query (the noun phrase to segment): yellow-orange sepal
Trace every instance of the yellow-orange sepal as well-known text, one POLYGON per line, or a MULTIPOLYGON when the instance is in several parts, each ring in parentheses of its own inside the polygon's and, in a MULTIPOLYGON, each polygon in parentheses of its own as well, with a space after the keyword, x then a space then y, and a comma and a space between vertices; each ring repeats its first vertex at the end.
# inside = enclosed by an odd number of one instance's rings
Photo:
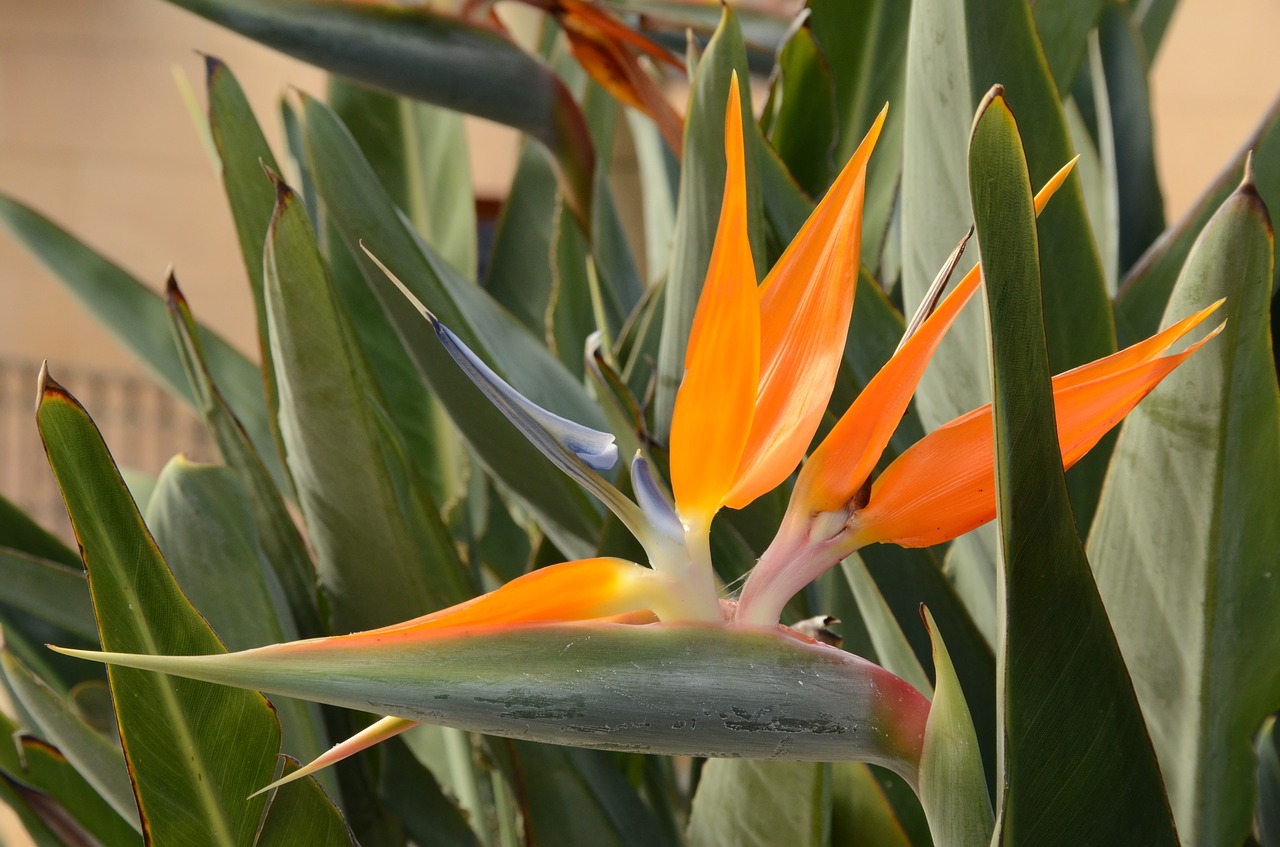
POLYGON ((859 271, 863 204, 867 165, 881 131, 888 107, 880 114, 832 186, 760 286, 760 375, 754 420, 735 483, 724 504, 740 509, 782 482, 803 458, 826 408, 843 354, 859 271))
MULTIPOLYGON (((914 334, 904 340, 900 348, 872 379, 805 464, 798 478, 791 501, 810 513, 828 512, 841 508, 850 501, 871 473, 892 436, 929 361, 941 340, 981 283, 980 267, 975 265, 914 334)), ((1042 187, 1035 197, 1035 212, 1040 213, 1071 172, 1075 163, 1074 158, 1042 187)))
POLYGON ((725 131, 726 183, 717 234, 704 285, 694 317, 685 357, 685 374, 674 406, 670 440, 670 476, 678 514, 689 524, 707 524, 723 503, 734 483, 753 420, 759 377, 760 333, 759 296, 747 232, 747 205, 742 118, 736 74, 731 82, 725 131))

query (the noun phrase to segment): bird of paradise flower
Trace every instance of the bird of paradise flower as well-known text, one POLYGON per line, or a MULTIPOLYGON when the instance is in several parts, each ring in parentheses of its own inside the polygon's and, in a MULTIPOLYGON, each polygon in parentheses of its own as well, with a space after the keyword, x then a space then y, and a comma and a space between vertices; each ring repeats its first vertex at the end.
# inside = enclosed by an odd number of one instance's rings
MULTIPOLYGON (((883 669, 778 624, 783 605, 808 583, 860 548, 877 542, 919 546, 942 543, 995 518, 992 412, 989 404, 945 424, 905 451, 874 480, 871 476, 939 341, 982 282, 977 265, 943 299, 944 271, 894 353, 808 458, 804 458, 833 390, 853 306, 867 164, 886 116, 883 111, 807 222, 759 286, 748 241, 742 120, 736 76, 730 86, 725 132, 726 184, 714 248, 692 327, 669 440, 671 498, 641 455, 631 460, 632 501, 599 475, 618 461, 613 436, 577 425, 533 404, 501 380, 401 284, 459 366, 533 443, 608 506, 644 546, 650 567, 615 558, 592 558, 544 567, 472 600, 395 626, 214 656, 166 657, 55 649, 84 658, 359 707, 381 706, 392 714, 266 789, 299 778, 427 720, 469 729, 611 749, 818 759, 851 758, 887 765, 914 784, 929 705, 919 691, 883 669), (810 745, 785 720, 787 693, 773 688, 735 724, 722 713, 718 735, 709 720, 698 737, 696 716, 688 736, 655 733, 649 720, 591 721, 585 710, 566 717, 555 709, 491 710, 481 717, 453 715, 445 705, 448 689, 424 697, 402 674, 376 680, 347 668, 461 650, 478 676, 492 666, 475 664, 490 644, 529 650, 568 633, 612 646, 625 631, 649 633, 660 664, 680 664, 674 653, 745 648, 761 656, 798 656, 852 703, 844 713, 819 715, 822 731, 851 736, 844 746, 810 745), (719 509, 744 507, 791 476, 800 467, 781 527, 734 600, 721 597, 712 564, 709 528, 719 509), (724 740, 742 728, 767 739, 724 740), (541 719, 559 721, 551 732, 529 729, 541 719), (323 668, 328 683, 304 679, 323 668)), ((1064 468, 1073 465, 1163 379, 1219 330, 1175 354, 1167 351, 1218 307, 1215 303, 1141 343, 1053 378, 1053 393, 1064 468)), ((598 653, 564 658, 586 663, 614 709, 628 696, 598 653)), ((1071 162, 1034 197, 1037 214, 1070 174, 1071 162)))

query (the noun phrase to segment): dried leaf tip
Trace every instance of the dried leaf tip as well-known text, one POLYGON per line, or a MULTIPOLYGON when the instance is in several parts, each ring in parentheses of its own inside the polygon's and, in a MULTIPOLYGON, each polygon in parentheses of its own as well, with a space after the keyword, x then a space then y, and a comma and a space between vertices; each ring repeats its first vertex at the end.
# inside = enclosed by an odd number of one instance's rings
POLYGON ((65 388, 50 375, 47 358, 42 363, 39 371, 35 409, 38 413, 44 400, 51 395, 58 395, 66 397, 70 397, 65 388))

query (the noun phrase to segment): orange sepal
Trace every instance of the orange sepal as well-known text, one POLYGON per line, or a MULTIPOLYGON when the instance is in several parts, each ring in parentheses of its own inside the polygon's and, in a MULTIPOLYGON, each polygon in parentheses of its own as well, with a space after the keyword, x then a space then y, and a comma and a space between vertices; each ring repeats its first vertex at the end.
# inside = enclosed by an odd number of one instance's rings
POLYGON ((301 648, 354 639, 378 639, 410 637, 436 630, 600 619, 629 614, 662 605, 666 590, 662 577, 648 568, 618 558, 593 558, 552 565, 521 576, 493 591, 457 605, 402 623, 348 635, 297 642, 301 648))
MULTIPOLYGON (((981 283, 981 268, 976 264, 921 326, 874 376, 804 465, 791 500, 811 513, 834 511, 849 502, 871 473, 893 434, 937 346, 981 283)), ((1065 181, 1075 163, 1072 159, 1036 194, 1035 207, 1038 214, 1065 181)))
POLYGON ((825 411, 843 355, 859 269, 863 203, 867 164, 886 118, 884 109, 825 196, 762 283, 760 291, 760 378, 753 424, 735 484, 725 504, 740 509, 779 484, 801 461, 825 411))
POLYGON ((718 228, 706 278, 693 321, 685 358, 685 376, 676 397, 670 436, 670 474, 678 512, 687 522, 707 523, 724 502, 734 482, 752 424, 759 378, 760 319, 758 291, 747 231, 747 206, 742 121, 736 73, 730 86, 725 129, 726 183, 718 228))
MULTIPOLYGON (((904 452, 874 483, 868 505, 856 516, 855 536, 859 546, 876 542, 889 542, 908 547, 928 546, 950 540, 993 519, 996 513, 993 434, 990 403, 944 425, 904 452)), ((1212 312, 1217 304, 1136 345, 1054 378, 1055 415, 1064 468, 1070 468, 1151 391, 1160 381, 1221 330, 1221 326, 1182 352, 1156 358, 1212 312)))
POLYGON ((547 6, 561 26, 568 40, 571 52, 591 77, 617 100, 648 115, 654 122, 677 157, 682 156, 683 120, 670 103, 661 88, 642 66, 632 48, 680 69, 684 66, 664 49, 618 22, 592 4, 576 0, 555 0, 547 6))

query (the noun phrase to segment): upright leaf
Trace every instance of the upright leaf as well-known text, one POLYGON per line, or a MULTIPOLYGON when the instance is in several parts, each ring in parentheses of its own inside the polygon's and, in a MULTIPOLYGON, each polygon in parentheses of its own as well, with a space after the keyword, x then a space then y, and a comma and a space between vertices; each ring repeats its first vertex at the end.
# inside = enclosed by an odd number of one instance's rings
POLYGON ((1280 630, 1275 625, 1280 609, 1280 585, 1274 568, 1280 557, 1280 527, 1274 519, 1275 504, 1280 501, 1280 410, 1269 328, 1273 241, 1267 210, 1248 177, 1205 228, 1193 248, 1166 309, 1164 324, 1225 296, 1226 324, 1222 334, 1174 373, 1130 417, 1120 434, 1089 550, 1148 720, 1183 838, 1194 844, 1239 843, 1250 828, 1254 776, 1251 740, 1266 715, 1280 707, 1280 630))
MULTIPOLYGON (((596 429, 604 426, 603 414, 561 364, 483 290, 461 278, 419 241, 392 204, 346 130, 323 105, 309 98, 306 102, 308 155, 322 199, 350 248, 358 251, 362 244, 389 267, 460 338, 523 395, 565 417, 596 429)), ((569 556, 589 556, 600 515, 579 488, 538 452, 469 381, 433 336, 430 327, 378 267, 362 255, 360 267, 412 359, 478 457, 500 482, 536 511, 540 524, 569 556)))
POLYGON ((331 600, 335 626, 340 632, 391 624, 464 599, 471 593, 448 532, 420 477, 416 475, 386 417, 385 406, 319 256, 313 231, 295 193, 277 182, 277 204, 265 250, 267 313, 281 406, 281 428, 300 503, 315 548, 319 577, 331 600))
MULTIPOLYGON (((908 45, 905 113, 906 131, 902 193, 903 298, 906 312, 913 312, 942 263, 969 224, 970 212, 964 152, 974 109, 992 84, 1005 84, 1008 101, 1031 131, 1025 137, 1032 186, 1040 187, 1074 156, 1058 90, 1050 74, 1027 0, 913 0, 908 45)), ((1103 272, 1094 243, 1079 182, 1072 177, 1043 212, 1038 231, 1047 342, 1051 367, 1057 373, 1115 351, 1115 335, 1103 272)), ((963 313, 940 345, 915 397, 927 430, 981 405, 989 396, 983 325, 976 307, 963 313)), ((1082 526, 1088 526, 1105 466, 1104 451, 1097 451, 1069 474, 1072 499, 1082 526)), ((971 573, 986 571, 982 582, 992 584, 991 544, 969 553, 964 542, 952 553, 954 565, 971 573)), ((973 262, 971 249, 956 273, 964 273, 973 262)))
POLYGON ((1174 845, 1178 843, 1156 760, 1130 680, 1076 531, 1062 471, 1039 289, 1042 254, 1038 252, 1030 181, 1016 123, 999 89, 981 107, 970 144, 970 186, 987 297, 991 358, 998 519, 1003 558, 997 654, 1002 730, 998 839, 1005 845, 1103 844, 1174 845))
POLYGON ((237 476, 247 496, 263 551, 284 593, 294 623, 302 637, 314 637, 327 633, 327 627, 322 619, 315 566, 281 492, 270 477, 260 456, 214 382, 207 366, 194 319, 175 279, 171 276, 167 292, 167 300, 173 332, 199 408, 222 460, 237 476))
MULTIPOLYGON (((170 461, 162 472, 147 511, 147 523, 178 584, 229 649, 236 650, 296 639, 299 633, 260 543, 246 491, 231 470, 217 466, 193 464, 180 456, 170 461)), ((283 730, 282 752, 309 762, 329 747, 319 710, 312 704, 279 697, 273 702, 283 730)), ((318 775, 332 791, 331 774, 318 775)))
POLYGON ((1262 198, 1271 207, 1280 207, 1280 98, 1276 99, 1240 150, 1184 216, 1169 227, 1128 272, 1115 300, 1117 327, 1123 342, 1127 344, 1149 336, 1157 330, 1182 267, 1193 245, 1208 222, 1242 179, 1246 159, 1252 150, 1254 165, 1254 181, 1262 198))
POLYGON ((689 847, 731 847, 735 845, 788 844, 797 847, 823 847, 830 842, 831 786, 831 765, 795 762, 713 759, 704 765, 691 808, 688 835, 689 847))
MULTIPOLYGON (((247 795, 271 779, 280 731, 268 704, 259 694, 203 685, 115 668, 109 670, 121 738, 146 832, 155 843, 250 844, 264 806, 264 798, 246 800, 247 795)), ((177 587, 129 495, 100 436, 84 409, 63 389, 46 376, 37 413, 39 429, 83 551, 103 646, 131 652, 224 652, 224 648, 177 587)))

